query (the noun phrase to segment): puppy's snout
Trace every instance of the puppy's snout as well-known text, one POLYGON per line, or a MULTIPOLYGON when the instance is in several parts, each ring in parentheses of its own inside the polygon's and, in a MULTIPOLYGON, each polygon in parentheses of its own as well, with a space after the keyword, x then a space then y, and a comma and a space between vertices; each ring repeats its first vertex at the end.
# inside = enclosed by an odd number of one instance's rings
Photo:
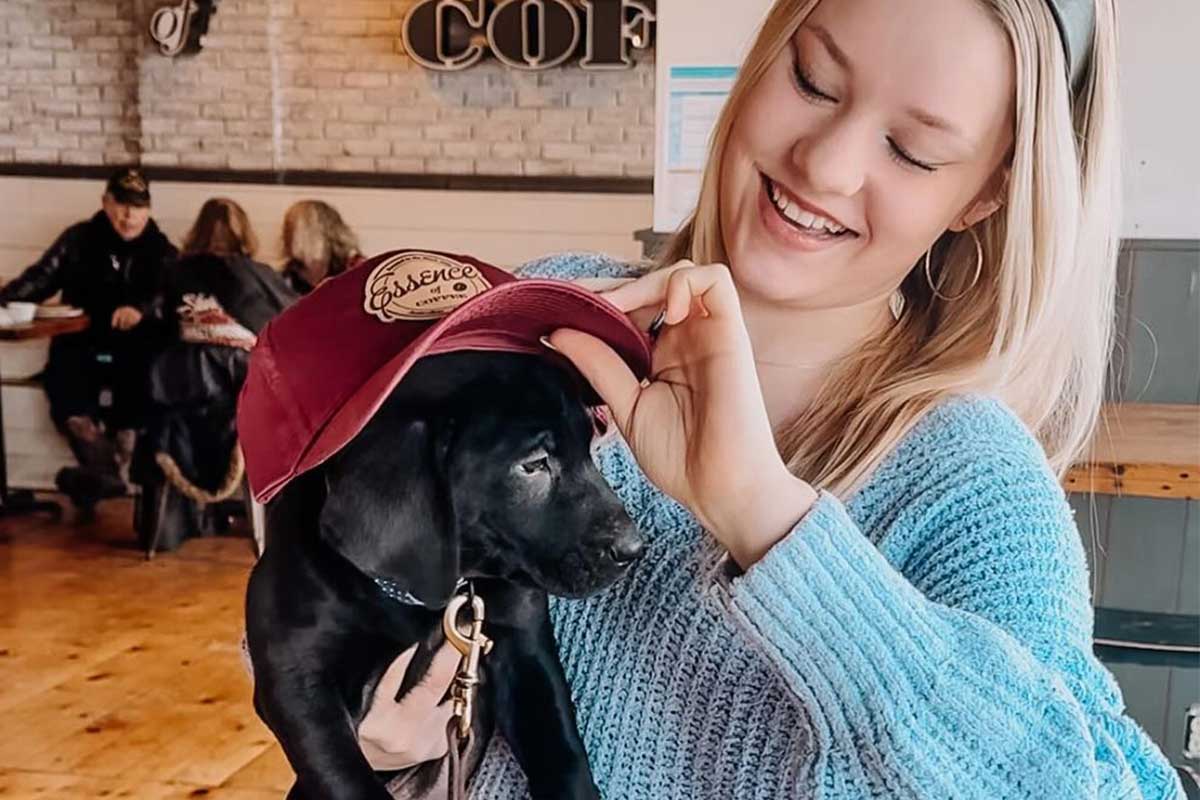
POLYGON ((608 546, 608 556, 618 565, 623 567, 631 564, 640 558, 645 550, 645 541, 635 532, 631 531, 623 533, 608 546))

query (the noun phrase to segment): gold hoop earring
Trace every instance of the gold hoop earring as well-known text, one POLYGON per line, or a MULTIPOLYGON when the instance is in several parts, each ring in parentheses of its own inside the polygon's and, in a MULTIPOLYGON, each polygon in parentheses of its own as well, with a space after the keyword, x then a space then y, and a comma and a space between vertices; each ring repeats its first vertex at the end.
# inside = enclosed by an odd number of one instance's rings
POLYGON ((981 240, 972 228, 968 226, 966 230, 971 236, 975 246, 977 258, 973 278, 968 287, 957 295, 950 297, 940 294, 940 285, 935 286, 932 279, 930 262, 932 247, 926 252, 924 259, 924 270, 928 285, 935 297, 947 302, 953 302, 960 299, 973 290, 981 277, 984 255, 981 240))

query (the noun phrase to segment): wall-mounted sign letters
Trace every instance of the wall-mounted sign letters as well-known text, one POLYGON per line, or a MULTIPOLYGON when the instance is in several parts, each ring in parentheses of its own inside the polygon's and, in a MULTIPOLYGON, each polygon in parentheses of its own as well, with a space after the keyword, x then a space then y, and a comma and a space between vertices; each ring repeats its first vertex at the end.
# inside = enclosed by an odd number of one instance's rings
POLYGON ((207 32, 211 16, 216 13, 218 0, 181 0, 178 4, 161 7, 153 13, 150 23, 150 37, 157 43, 162 54, 171 57, 179 55, 191 55, 199 52, 203 45, 203 38, 207 32))
POLYGON ((422 0, 412 8, 403 25, 403 39, 407 52, 418 64, 433 70, 459 71, 477 64, 489 51, 505 65, 522 70, 543 70, 555 67, 578 55, 582 67, 590 69, 624 69, 633 65, 631 51, 650 48, 656 16, 656 0, 431 0, 422 0))

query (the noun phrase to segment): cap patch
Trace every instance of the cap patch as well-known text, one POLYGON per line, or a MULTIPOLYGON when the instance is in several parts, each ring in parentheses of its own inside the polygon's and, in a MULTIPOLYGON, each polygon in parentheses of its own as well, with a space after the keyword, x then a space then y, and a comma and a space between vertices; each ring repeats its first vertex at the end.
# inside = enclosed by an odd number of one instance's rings
POLYGON ((364 310, 385 323, 406 320, 430 320, 444 316, 464 302, 493 287, 476 267, 433 253, 409 251, 383 261, 374 268, 366 281, 364 303, 364 310))
POLYGON ((148 191, 148 187, 141 174, 134 170, 131 170, 119 178, 118 185, 121 188, 131 192, 138 192, 143 193, 148 191))

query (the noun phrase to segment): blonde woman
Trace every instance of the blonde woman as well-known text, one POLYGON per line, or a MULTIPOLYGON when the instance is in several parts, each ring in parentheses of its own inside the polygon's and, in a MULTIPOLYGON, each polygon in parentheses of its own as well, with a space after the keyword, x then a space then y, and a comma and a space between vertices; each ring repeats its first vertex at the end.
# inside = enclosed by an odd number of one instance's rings
POLYGON ((361 257, 358 239, 334 207, 320 200, 303 200, 292 205, 285 214, 282 236, 283 251, 287 261, 283 273, 296 293, 305 294, 326 278, 334 276, 353 266, 361 257))
MULTIPOLYGON (((554 629, 601 794, 613 798, 1175 798, 1183 789, 1163 755, 1127 716, 1114 679, 1091 655, 1092 616, 1083 548, 1058 479, 1086 441, 1100 405, 1113 299, 1117 213, 1114 9, 1106 0, 777 0, 753 46, 718 125, 696 213, 670 243, 662 268, 607 291, 607 297, 643 323, 665 309, 652 380, 640 385, 606 346, 575 331, 558 331, 549 343, 574 361, 606 400, 622 436, 597 450, 605 471, 651 542, 648 554, 627 579, 595 599, 553 603, 554 629)), ((390 696, 409 656, 399 658, 359 730, 364 752, 378 768, 400 767, 442 752, 444 668, 401 704, 390 696)), ((526 793, 520 769, 496 738, 472 780, 472 798, 518 798, 526 793)), ((619 265, 598 257, 560 256, 531 265, 528 272, 569 278, 629 276, 619 265)))

